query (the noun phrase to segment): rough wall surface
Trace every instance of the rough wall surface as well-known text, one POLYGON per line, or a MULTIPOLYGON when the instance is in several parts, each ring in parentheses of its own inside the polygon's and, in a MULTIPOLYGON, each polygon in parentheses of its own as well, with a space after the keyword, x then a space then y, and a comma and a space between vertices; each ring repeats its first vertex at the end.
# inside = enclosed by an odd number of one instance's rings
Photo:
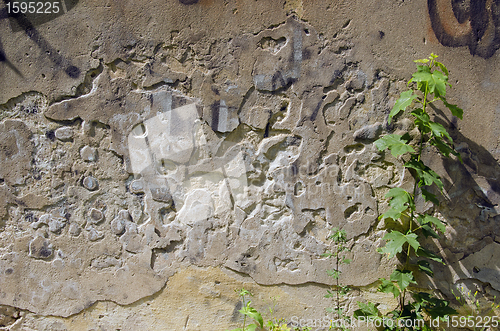
POLYGON ((345 283, 357 289, 349 299, 353 309, 356 301, 369 299, 377 280, 388 275, 396 261, 386 261, 376 250, 382 243, 386 225, 376 217, 388 207, 383 195, 392 187, 408 184, 403 168, 391 155, 378 152, 373 143, 382 133, 411 128, 405 119, 387 127, 387 115, 413 70, 412 60, 436 52, 448 66, 454 87, 448 99, 466 110, 463 123, 436 110, 436 116, 450 128, 465 163, 436 158, 430 150, 424 155, 447 183, 439 210, 423 204, 418 206, 449 222, 444 240, 427 242, 429 248, 444 255, 447 266, 435 266, 436 277, 426 283, 449 297, 454 288, 478 289, 489 299, 500 291, 499 169, 500 87, 498 50, 500 43, 499 5, 496 0, 475 6, 448 0, 410 1, 287 1, 159 0, 150 2, 66 0, 59 15, 8 17, 5 5, 0 20, 0 295, 4 324, 18 330, 165 329, 160 323, 170 323, 172 330, 226 329, 238 319, 234 289, 245 284, 265 299, 268 294, 283 296, 282 317, 322 318, 327 301, 322 293, 332 281, 326 274, 332 262, 320 256, 328 249, 327 236, 333 225, 347 230, 354 262, 344 269, 345 283))

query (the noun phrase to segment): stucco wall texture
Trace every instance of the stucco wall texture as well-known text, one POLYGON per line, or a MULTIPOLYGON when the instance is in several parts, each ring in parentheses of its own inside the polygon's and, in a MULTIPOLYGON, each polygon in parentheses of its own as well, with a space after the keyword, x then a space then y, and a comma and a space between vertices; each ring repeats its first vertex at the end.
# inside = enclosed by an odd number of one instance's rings
POLYGON ((450 71, 449 101, 465 109, 463 122, 436 108, 432 114, 448 128, 465 163, 438 158, 431 149, 424 152, 425 161, 440 174, 446 187, 439 208, 420 202, 418 208, 447 221, 447 231, 441 240, 428 239, 426 247, 444 257, 446 265, 434 265, 434 279, 421 278, 418 285, 451 300, 454 293, 477 291, 486 304, 500 294, 500 74, 500 1, 308 0, 67 0, 57 2, 58 12, 12 15, 11 0, 0 5, 0 330, 225 330, 239 325, 241 304, 235 290, 244 287, 254 293, 254 306, 266 312, 277 296, 274 316, 289 321, 324 319, 331 301, 323 297, 334 281, 326 274, 333 261, 320 256, 329 249, 328 235, 332 226, 346 229, 353 263, 343 266, 342 282, 354 288, 346 298, 348 313, 358 308, 356 302, 377 301, 387 311, 395 305, 393 297, 376 292, 379 277, 388 277, 398 260, 388 260, 375 250, 383 245, 386 224, 377 217, 389 207, 384 196, 391 187, 412 185, 399 160, 378 150, 373 143, 380 135, 413 128, 405 118, 387 126, 388 114, 415 68, 413 60, 437 53, 450 71))

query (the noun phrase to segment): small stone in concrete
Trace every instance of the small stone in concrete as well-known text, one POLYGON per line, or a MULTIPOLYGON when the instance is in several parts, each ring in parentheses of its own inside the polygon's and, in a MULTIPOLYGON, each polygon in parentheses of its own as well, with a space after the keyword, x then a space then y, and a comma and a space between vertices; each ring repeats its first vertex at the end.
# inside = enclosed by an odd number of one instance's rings
POLYGON ((54 233, 59 233, 61 230, 65 225, 65 219, 51 219, 48 223, 49 231, 53 232, 54 233))
POLYGON ((131 216, 128 210, 120 210, 118 214, 118 217, 125 221, 131 221, 131 216))
POLYGON ((84 146, 80 151, 80 155, 81 157, 84 161, 93 162, 97 160, 97 151, 95 148, 88 146, 84 146))
POLYGON ((123 234, 125 229, 125 221, 119 217, 117 216, 111 223, 111 229, 114 234, 119 235, 123 234))
POLYGON ((172 197, 167 187, 156 187, 150 189, 152 196, 153 200, 166 203, 170 205, 172 202, 172 197))
POLYGON ((93 208, 90 211, 90 223, 96 224, 100 222, 104 219, 104 215, 102 211, 101 211, 97 209, 93 208))
POLYGON ((67 127, 62 127, 58 128, 55 132, 55 137, 60 140, 63 141, 67 141, 72 139, 73 137, 73 129, 70 127, 65 126, 67 127))
POLYGON ((92 227, 90 227, 86 229, 89 231, 88 236, 88 240, 91 241, 96 241, 101 239, 104 238, 104 233, 99 231, 92 227))
POLYGON ((74 237, 77 237, 81 232, 81 227, 76 223, 71 223, 69 227, 69 234, 74 237))
POLYGON ((45 238, 41 236, 36 236, 29 244, 29 255, 32 257, 39 259, 44 259, 49 258, 53 255, 53 250, 52 246, 49 241, 45 238))
POLYGON ((138 194, 144 193, 144 185, 142 180, 140 179, 136 179, 138 180, 133 180, 130 184, 129 188, 131 193, 138 194))
POLYGON ((91 176, 90 176, 83 178, 83 186, 87 189, 91 191, 93 191, 97 189, 98 187, 98 183, 97 179, 91 176))
POLYGON ((380 134, 382 131, 382 126, 380 122, 377 122, 377 123, 370 125, 365 126, 358 130, 354 132, 353 137, 354 135, 354 139, 359 140, 373 140, 377 138, 380 134))

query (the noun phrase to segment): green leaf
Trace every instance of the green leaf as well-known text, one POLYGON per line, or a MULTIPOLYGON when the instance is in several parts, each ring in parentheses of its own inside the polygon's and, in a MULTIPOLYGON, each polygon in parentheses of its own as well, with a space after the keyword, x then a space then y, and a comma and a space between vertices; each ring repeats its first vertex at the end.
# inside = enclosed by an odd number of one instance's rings
POLYGON ((424 64, 429 62, 429 59, 418 59, 413 61, 416 63, 422 63, 424 64))
POLYGON ((327 272, 328 276, 329 276, 335 279, 338 279, 340 275, 340 271, 334 270, 327 270, 327 272))
POLYGON ((380 280, 382 283, 378 288, 379 291, 385 293, 393 293, 394 297, 395 298, 399 296, 400 295, 400 291, 399 290, 394 284, 392 281, 381 278, 380 280))
POLYGON ((425 224, 421 226, 423 233, 426 238, 430 236, 436 238, 440 238, 439 234, 436 233, 429 224, 425 224))
POLYGON ((392 207, 379 218, 383 220, 387 218, 391 218, 395 220, 400 218, 402 212, 409 208, 414 206, 412 197, 409 193, 404 190, 400 188, 396 187, 389 190, 389 192, 384 196, 387 198, 392 198, 389 204, 392 207))
POLYGON ((416 171, 419 182, 418 183, 419 187, 424 186, 429 186, 435 183, 441 191, 444 187, 439 175, 432 170, 430 168, 423 164, 423 162, 418 160, 413 159, 409 161, 404 165, 407 168, 413 169, 416 171))
POLYGON ((445 96, 446 92, 446 86, 448 77, 439 71, 435 71, 431 73, 430 70, 424 69, 420 69, 414 74, 410 82, 416 82, 423 85, 420 86, 426 86, 428 93, 433 93, 437 96, 445 96))
POLYGON ((361 302, 358 302, 358 306, 361 308, 355 311, 354 310, 353 316, 357 319, 359 319, 359 317, 367 317, 378 318, 379 316, 379 311, 376 304, 370 302, 366 304, 361 302))
POLYGON ((408 270, 401 270, 397 269, 391 274, 390 279, 392 281, 396 281, 401 291, 405 290, 409 285, 411 283, 417 284, 416 283, 414 279, 412 272, 408 270))
POLYGON ((250 306, 251 302, 249 301, 245 307, 239 310, 240 313, 250 317, 256 321, 261 328, 263 327, 263 319, 261 314, 254 308, 250 306))
POLYGON ((345 264, 349 264, 353 261, 352 260, 347 258, 343 258, 342 263, 345 264))
POLYGON ((436 61, 434 61, 434 64, 438 66, 447 77, 449 74, 447 69, 445 65, 440 62, 436 61))
POLYGON ((449 134, 444 126, 438 123, 434 122, 429 122, 429 125, 433 135, 440 138, 444 136, 445 137, 451 142, 453 142, 453 140, 449 134))
POLYGON ((442 221, 437 218, 430 215, 425 214, 424 216, 423 214, 422 224, 427 224, 429 223, 434 225, 440 232, 445 233, 446 231, 446 226, 442 221))
POLYGON ((415 123, 419 129, 422 133, 427 133, 431 131, 430 124, 429 126, 430 119, 429 115, 420 108, 416 108, 418 109, 414 109, 411 113, 416 119, 415 118, 415 123))
POLYGON ((391 208, 388 210, 379 217, 380 220, 391 219, 396 220, 400 218, 401 216, 401 211, 399 211, 393 208, 391 208))
POLYGON ((457 152, 450 144, 443 140, 435 137, 431 138, 430 142, 433 146, 437 147, 443 156, 448 157, 449 157, 450 154, 454 155, 463 163, 460 153, 457 152))
POLYGON ((450 315, 459 314, 456 310, 449 306, 449 302, 448 301, 431 296, 431 294, 423 292, 413 293, 412 295, 415 301, 418 305, 420 307, 433 319, 440 318, 442 319, 450 315))
POLYGON ((419 267, 419 270, 423 271, 423 272, 432 277, 433 277, 433 270, 432 270, 429 262, 425 260, 419 260, 417 263, 419 267))
POLYGON ((430 88, 430 93, 435 93, 436 96, 445 96, 446 94, 446 87, 448 79, 448 77, 440 71, 435 71, 432 73, 432 77, 434 84, 434 89, 430 88))
POLYGON ((419 249, 420 245, 417 239, 418 238, 415 233, 411 233, 406 235, 398 231, 393 231, 386 234, 383 239, 387 241, 386 245, 378 250, 380 253, 385 254, 385 253, 389 254, 388 258, 402 252, 403 246, 407 243, 412 246, 415 250, 419 249))
POLYGON ((449 104, 442 96, 441 99, 447 108, 451 111, 452 115, 457 117, 462 120, 463 118, 463 109, 459 108, 457 105, 449 104))
POLYGON ((332 234, 327 238, 330 239, 335 243, 347 242, 346 241, 347 236, 345 230, 340 230, 339 228, 335 227, 331 229, 332 234))
POLYGON ((400 97, 396 102, 391 111, 389 115, 388 122, 390 124, 393 117, 400 113, 400 112, 405 110, 413 101, 415 99, 419 96, 415 95, 412 90, 407 90, 409 91, 401 92, 400 97))
POLYGON ((406 209, 412 202, 412 196, 408 192, 401 188, 397 187, 391 189, 386 193, 385 197, 388 198, 392 198, 390 202, 391 206, 396 208, 400 206, 405 208, 406 209))
POLYGON ((418 247, 420 248, 416 251, 416 255, 419 257, 425 257, 430 259, 431 260, 445 264, 442 258, 436 254, 427 250, 428 249, 426 249, 422 247, 418 247))
POLYGON ((245 329, 245 331, 253 331, 257 330, 258 325, 254 324, 249 324, 245 329))
POLYGON ((431 193, 427 190, 423 188, 421 188, 422 195, 425 201, 429 201, 433 203, 438 206, 439 206, 439 200, 435 197, 437 196, 431 193))
POLYGON ((380 138, 374 142, 377 148, 381 151, 390 148, 391 154, 395 157, 402 155, 408 152, 416 152, 411 146, 407 144, 408 140, 407 140, 400 135, 394 134, 390 134, 384 136, 380 138))

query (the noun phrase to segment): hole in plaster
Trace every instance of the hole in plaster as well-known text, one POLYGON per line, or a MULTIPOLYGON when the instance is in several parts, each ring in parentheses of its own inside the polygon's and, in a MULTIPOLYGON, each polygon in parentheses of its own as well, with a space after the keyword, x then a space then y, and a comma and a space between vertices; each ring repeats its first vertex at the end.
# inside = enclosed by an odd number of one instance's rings
POLYGON ((359 211, 359 209, 360 203, 356 203, 355 205, 348 208, 344 211, 344 215, 345 219, 346 219, 350 218, 353 214, 359 211))
POLYGON ((297 196, 301 195, 304 191, 304 187, 302 183, 302 181, 301 183, 300 181, 296 183, 294 187, 294 195, 297 196))
POLYGON ((133 136, 137 138, 144 138, 147 136, 147 132, 146 127, 143 123, 140 123, 133 128, 132 131, 133 136))

